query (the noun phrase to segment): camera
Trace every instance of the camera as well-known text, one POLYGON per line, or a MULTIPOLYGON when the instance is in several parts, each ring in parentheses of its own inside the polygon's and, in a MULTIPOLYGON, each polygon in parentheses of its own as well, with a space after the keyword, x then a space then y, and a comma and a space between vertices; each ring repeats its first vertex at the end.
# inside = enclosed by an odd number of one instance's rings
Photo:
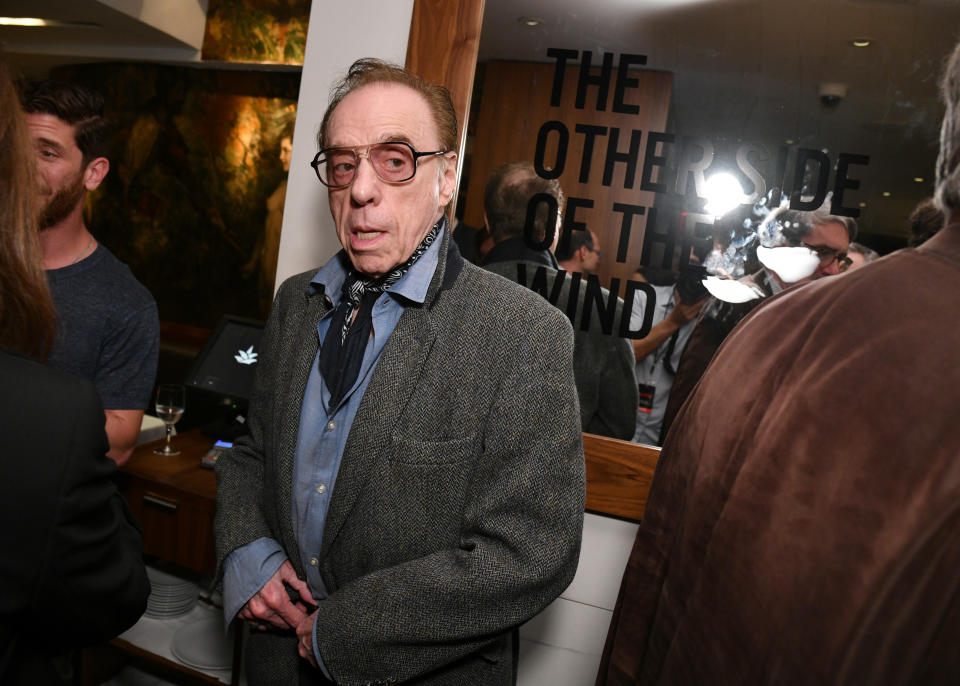
POLYGON ((820 84, 818 91, 818 96, 821 103, 824 107, 832 108, 838 105, 847 95, 847 85, 842 83, 837 83, 825 82, 820 84))
POLYGON ((681 300, 685 304, 694 304, 704 298, 707 294, 706 288, 703 285, 702 281, 706 276, 706 270, 703 265, 695 264, 688 264, 680 270, 677 279, 675 288, 681 300))

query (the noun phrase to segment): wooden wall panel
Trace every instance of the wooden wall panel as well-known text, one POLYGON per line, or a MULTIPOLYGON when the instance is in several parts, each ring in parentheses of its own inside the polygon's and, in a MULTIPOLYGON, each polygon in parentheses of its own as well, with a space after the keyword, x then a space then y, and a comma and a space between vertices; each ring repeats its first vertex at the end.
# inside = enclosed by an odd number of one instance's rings
MULTIPOLYGON (((428 81, 441 84, 450 90, 458 118, 459 131, 458 172, 462 166, 466 137, 466 130, 472 94, 484 5, 484 0, 415 0, 411 22, 405 66, 428 81)), ((456 205, 456 194, 450 204, 451 212, 456 205)))
MULTIPOLYGON (((639 114, 621 114, 612 111, 616 73, 614 68, 605 111, 597 111, 597 87, 589 88, 583 110, 574 107, 580 68, 567 65, 560 106, 550 107, 550 99, 554 74, 554 63, 492 61, 486 65, 467 189, 464 223, 478 227, 483 225, 483 189, 490 171, 503 163, 521 160, 534 161, 539 128, 545 121, 560 120, 569 130, 569 147, 560 181, 565 195, 593 199, 594 208, 578 210, 577 217, 598 235, 603 256, 600 268, 601 284, 607 285, 611 276, 628 279, 636 269, 641 254, 645 217, 635 218, 630 240, 627 260, 623 265, 615 262, 622 215, 613 211, 614 202, 652 206, 654 193, 639 191, 643 157, 649 131, 662 132, 666 130, 673 79, 672 73, 649 70, 631 70, 630 74, 639 80, 639 86, 626 91, 625 103, 639 106, 639 114), (608 137, 596 137, 587 184, 579 182, 585 135, 574 133, 577 123, 620 129, 618 150, 628 151, 632 129, 643 132, 635 180, 632 188, 624 188, 625 164, 616 164, 611 186, 602 185, 608 137)), ((548 147, 547 160, 554 160, 556 143, 548 147)))
POLYGON ((586 510, 637 521, 642 519, 650 487, 660 453, 659 448, 584 433, 587 485, 586 510))

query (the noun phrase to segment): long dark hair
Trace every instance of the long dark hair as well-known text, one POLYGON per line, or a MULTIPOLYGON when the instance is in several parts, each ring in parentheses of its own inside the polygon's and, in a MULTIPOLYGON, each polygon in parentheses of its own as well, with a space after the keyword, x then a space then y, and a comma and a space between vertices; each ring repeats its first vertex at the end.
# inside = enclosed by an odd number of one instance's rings
POLYGON ((25 120, 7 62, 0 54, 0 346, 45 359, 52 345, 56 324, 56 315, 44 271, 37 222, 38 203, 36 189, 35 158, 25 120))

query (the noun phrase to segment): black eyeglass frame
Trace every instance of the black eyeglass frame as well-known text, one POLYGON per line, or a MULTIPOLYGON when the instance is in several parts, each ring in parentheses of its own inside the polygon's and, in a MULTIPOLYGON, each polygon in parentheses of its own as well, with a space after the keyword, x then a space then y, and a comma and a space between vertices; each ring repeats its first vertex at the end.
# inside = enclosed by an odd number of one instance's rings
POLYGON ((424 152, 419 152, 410 144, 404 141, 384 141, 363 146, 350 147, 340 146, 331 147, 320 150, 309 164, 313 169, 319 181, 330 189, 337 190, 349 187, 356 178, 356 168, 349 183, 341 185, 332 185, 324 180, 320 171, 321 158, 332 151, 339 150, 351 150, 357 160, 357 169, 361 158, 359 151, 365 149, 368 162, 370 162, 369 155, 372 148, 381 146, 394 145, 401 145, 409 149, 413 158, 413 171, 410 176, 400 180, 389 180, 381 177, 375 165, 370 163, 378 179, 389 184, 398 184, 405 183, 414 178, 419 167, 419 158, 443 155, 450 151, 445 150, 424 152))
POLYGON ((802 240, 802 245, 816 254, 820 260, 821 264, 828 265, 834 261, 837 261, 839 270, 842 271, 849 267, 852 262, 847 253, 828 246, 810 244, 802 240))

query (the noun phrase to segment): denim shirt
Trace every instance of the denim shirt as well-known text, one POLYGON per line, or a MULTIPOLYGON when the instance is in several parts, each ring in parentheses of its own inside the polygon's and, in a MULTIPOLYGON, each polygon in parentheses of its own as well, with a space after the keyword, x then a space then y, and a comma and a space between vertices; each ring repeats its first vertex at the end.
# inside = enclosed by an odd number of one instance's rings
MULTIPOLYGON (((330 394, 318 368, 319 349, 312 366, 302 402, 293 478, 292 523, 305 569, 307 583, 315 600, 322 601, 328 594, 319 573, 318 559, 322 544, 324 527, 340 464, 352 423, 386 342, 394 330, 408 303, 424 303, 428 289, 438 264, 444 228, 427 251, 389 291, 378 296, 372 311, 373 329, 356 382, 336 407, 329 407, 330 394)), ((259 591, 287 558, 280 544, 272 538, 261 538, 231 552, 224 561, 224 614, 227 625, 248 600, 259 591)), ((311 293, 322 287, 335 308, 340 302, 349 262, 345 252, 341 251, 317 272, 311 282, 311 293)), ((334 313, 331 308, 318 323, 318 339, 321 346, 334 313)))

